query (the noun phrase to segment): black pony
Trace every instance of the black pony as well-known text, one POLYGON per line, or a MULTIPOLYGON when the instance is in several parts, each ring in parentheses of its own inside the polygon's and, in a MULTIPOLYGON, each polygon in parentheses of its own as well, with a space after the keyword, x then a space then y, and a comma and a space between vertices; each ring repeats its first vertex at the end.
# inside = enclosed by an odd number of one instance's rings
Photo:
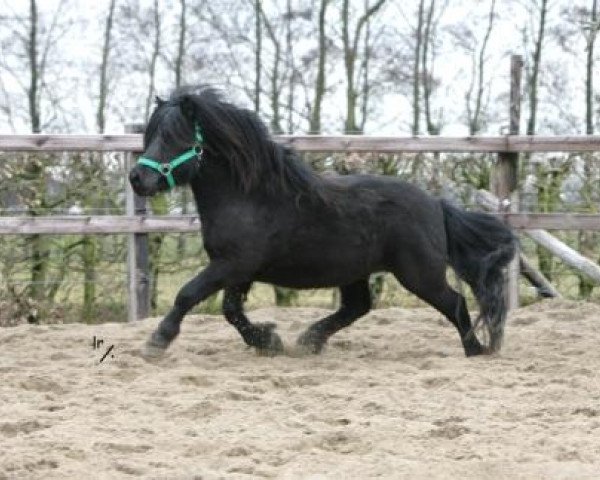
POLYGON ((310 352, 319 353, 329 337, 367 313, 372 308, 368 280, 372 272, 389 271, 410 291, 442 313, 458 330, 466 356, 499 350, 505 322, 503 267, 509 263, 516 251, 515 235, 492 215, 464 211, 398 179, 370 175, 320 176, 303 163, 293 150, 273 141, 266 128, 254 113, 225 102, 213 89, 202 87, 175 91, 168 101, 158 100, 144 136, 144 158, 130 171, 130 181, 137 195, 150 196, 176 185, 191 185, 201 220, 203 241, 210 260, 209 265, 180 290, 171 309, 147 342, 147 352, 156 354, 166 349, 178 334, 183 317, 192 307, 223 288, 223 314, 251 347, 275 353, 284 348, 272 324, 252 324, 243 312, 243 300, 254 280, 292 288, 340 287, 342 305, 336 312, 312 324, 298 339, 298 344, 310 352), (480 317, 488 333, 489 343, 484 348, 474 333, 464 297, 449 286, 445 278, 448 264, 470 286, 480 306, 480 317))

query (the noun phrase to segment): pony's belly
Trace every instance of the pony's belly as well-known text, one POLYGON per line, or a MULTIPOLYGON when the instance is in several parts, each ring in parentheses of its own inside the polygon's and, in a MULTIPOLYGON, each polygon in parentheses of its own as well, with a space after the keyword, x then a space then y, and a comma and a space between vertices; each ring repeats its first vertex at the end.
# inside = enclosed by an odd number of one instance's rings
POLYGON ((349 265, 338 265, 332 266, 322 265, 299 265, 291 267, 280 267, 264 271, 257 276, 257 280, 263 282, 285 287, 302 289, 335 287, 348 284, 358 279, 367 277, 371 273, 377 269, 366 268, 366 265, 351 264, 349 265))

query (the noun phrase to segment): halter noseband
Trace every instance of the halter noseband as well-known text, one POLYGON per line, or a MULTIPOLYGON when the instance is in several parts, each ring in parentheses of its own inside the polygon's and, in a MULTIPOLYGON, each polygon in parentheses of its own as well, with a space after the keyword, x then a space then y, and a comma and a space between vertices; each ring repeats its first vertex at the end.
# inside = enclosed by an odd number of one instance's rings
POLYGON ((197 123, 195 129, 195 137, 196 143, 193 147, 166 163, 159 162, 144 156, 140 157, 137 163, 151 168, 157 171, 166 178, 169 188, 172 189, 175 185, 175 181, 173 175, 173 171, 182 164, 195 157, 201 161, 202 153, 203 138, 200 127, 197 123))

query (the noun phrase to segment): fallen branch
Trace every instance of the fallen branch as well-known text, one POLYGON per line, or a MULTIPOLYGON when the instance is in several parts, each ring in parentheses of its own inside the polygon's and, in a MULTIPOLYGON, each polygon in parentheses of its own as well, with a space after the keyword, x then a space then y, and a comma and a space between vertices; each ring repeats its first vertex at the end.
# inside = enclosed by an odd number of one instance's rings
POLYGON ((535 268, 528 258, 521 252, 519 252, 520 272, 536 289, 539 295, 546 298, 561 298, 561 295, 541 272, 535 268))

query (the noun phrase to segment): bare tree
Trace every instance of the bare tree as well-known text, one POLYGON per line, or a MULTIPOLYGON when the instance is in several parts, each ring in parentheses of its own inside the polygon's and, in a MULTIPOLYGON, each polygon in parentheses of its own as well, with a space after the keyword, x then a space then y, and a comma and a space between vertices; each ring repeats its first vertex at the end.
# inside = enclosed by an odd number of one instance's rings
MULTIPOLYGON (((40 133, 39 81, 40 82, 38 55, 38 41, 37 37, 38 29, 38 12, 36 0, 30 0, 29 35, 27 47, 28 58, 30 73, 30 83, 28 91, 28 97, 29 113, 32 133, 40 133)), ((29 240, 32 250, 31 281, 31 293, 33 298, 38 301, 42 299, 43 294, 42 286, 45 281, 49 251, 39 235, 32 235, 29 240)), ((39 162, 30 162, 30 168, 35 177, 40 177, 42 167, 39 162)), ((41 201, 42 207, 45 201, 42 197, 41 201)), ((34 215, 36 214, 33 210, 29 212, 34 215)))
POLYGON ((413 84, 412 101, 413 114, 412 131, 412 135, 419 135, 420 131, 420 94, 421 74, 420 70, 421 60, 421 51, 423 40, 423 35, 422 35, 424 19, 424 8, 425 0, 419 0, 419 5, 417 19, 417 24, 415 41, 414 54, 413 84))
MULTIPOLYGON (((8 43, 3 42, 0 63, 3 76, 12 77, 11 83, 17 88, 13 94, 19 100, 15 103, 26 107, 18 111, 32 133, 39 133, 55 123, 61 111, 58 104, 61 96, 60 85, 52 81, 52 75, 65 64, 53 58, 62 38, 69 30, 71 22, 63 10, 65 2, 60 0, 53 11, 40 12, 38 1, 30 0, 24 13, 15 13, 10 7, 13 23, 7 24, 8 43)), ((54 242, 39 235, 27 236, 17 250, 24 253, 14 260, 29 270, 30 279, 25 289, 17 294, 26 299, 19 303, 30 311, 24 315, 32 322, 37 321, 42 307, 52 299, 62 281, 63 274, 57 271, 51 272, 51 251, 57 249, 57 256, 66 252, 65 243, 54 242)), ((52 155, 26 154, 11 172, 11 182, 21 182, 16 193, 19 203, 29 216, 37 216, 63 204, 65 200, 49 194, 49 184, 56 184, 53 173, 61 167, 61 160, 52 155)))
POLYGON ((326 25, 325 21, 327 9, 331 0, 321 0, 319 9, 318 24, 318 37, 317 72, 314 89, 314 98, 311 111, 309 126, 309 133, 318 135, 321 131, 321 112, 322 104, 326 89, 325 69, 327 53, 327 39, 325 29, 326 25))
POLYGON ((433 135, 439 135, 441 128, 441 117, 436 123, 433 119, 431 101, 435 83, 434 68, 436 56, 435 50, 437 35, 437 25, 448 1, 445 1, 436 13, 436 0, 431 0, 427 12, 422 40, 421 77, 423 89, 423 101, 426 126, 428 134, 433 135))
MULTIPOLYGON (((370 95, 373 85, 372 85, 370 73, 371 73, 372 51, 371 45, 372 39, 372 30, 371 19, 369 18, 366 23, 364 28, 365 32, 363 36, 363 48, 358 76, 360 77, 360 84, 359 96, 361 100, 360 105, 360 116, 358 120, 358 130, 363 133, 368 116, 370 95)), ((368 9, 369 0, 365 0, 365 9, 368 9)))
POLYGON ((111 47, 111 35, 113 24, 113 20, 116 0, 111 0, 108 11, 105 23, 104 40, 102 50, 102 58, 100 70, 99 91, 99 98, 96 118, 97 120, 97 128, 99 133, 104 133, 105 127, 105 112, 107 103, 108 85, 107 75, 109 58, 111 47))
MULTIPOLYGON (((585 91, 585 114, 586 134, 590 135, 594 134, 594 87, 593 83, 594 71, 594 57, 595 43, 600 27, 600 22, 598 18, 598 9, 597 0, 592 0, 591 7, 589 13, 589 20, 583 24, 583 29, 586 42, 586 68, 585 91)), ((598 234, 594 232, 584 231, 578 232, 579 248, 585 255, 592 257, 597 256, 598 234)), ((584 161, 585 186, 584 184, 585 197, 590 200, 593 195, 593 187, 591 183, 598 178, 593 166, 595 160, 590 156, 585 156, 584 161)), ((588 299, 590 298, 595 286, 596 285, 583 275, 579 275, 579 294, 581 298, 588 299)))
MULTIPOLYGON (((154 32, 153 46, 151 55, 148 76, 149 74, 149 82, 146 106, 145 120, 148 121, 151 109, 155 96, 155 86, 156 80, 157 64, 161 51, 161 17, 158 0, 154 0, 152 12, 154 32)), ((155 234, 149 236, 149 259, 152 282, 151 285, 151 308, 156 311, 157 305, 158 285, 161 272, 161 264, 162 248, 164 241, 164 234, 155 234)), ((150 203, 153 213, 163 215, 168 214, 168 203, 165 194, 152 197, 150 203)))
MULTIPOLYGON (((175 72, 175 88, 181 87, 182 83, 182 75, 185 52, 186 40, 187 18, 187 0, 180 0, 179 32, 177 45, 177 49, 174 68, 175 72)), ((180 195, 181 201, 182 214, 188 214, 189 192, 187 188, 182 190, 180 195)), ((180 234, 177 239, 177 250, 180 257, 184 257, 186 245, 185 236, 186 235, 180 234)), ((156 298, 156 293, 152 296, 156 298)))
POLYGON ((37 37, 38 29, 38 12, 36 0, 30 0, 30 23, 28 47, 28 56, 30 71, 30 84, 28 94, 29 113, 31 122, 32 133, 40 133, 40 128, 39 93, 39 84, 40 78, 39 74, 38 53, 38 41, 37 37))
POLYGON ((298 76, 299 76, 295 66, 294 53, 294 44, 292 24, 293 24, 294 13, 292 7, 292 0, 287 0, 286 5, 286 11, 285 15, 286 19, 286 36, 285 40, 286 46, 286 54, 285 67, 288 74, 288 93, 286 105, 288 117, 287 124, 287 131, 290 135, 294 130, 294 119, 295 99, 296 85, 298 76))
POLYGON ((274 49, 272 69, 270 73, 270 89, 269 94, 271 110, 272 114, 270 123, 271 129, 275 134, 279 134, 283 133, 283 129, 281 125, 280 101, 281 91, 283 83, 283 79, 280 73, 282 58, 282 49, 280 37, 272 23, 259 4, 261 18, 274 49))
POLYGON ((548 4, 548 0, 540 0, 540 5, 538 21, 538 27, 535 40, 535 45, 531 60, 530 74, 528 79, 527 86, 529 97, 529 117, 527 125, 527 135, 534 135, 536 131, 536 126, 538 102, 538 89, 539 75, 542 57, 542 52, 545 33, 548 4))
MULTIPOLYGON (((96 268, 98 260, 98 240, 93 236, 88 235, 81 238, 81 255, 83 274, 83 303, 82 316, 85 322, 92 321, 94 314, 94 307, 96 296, 96 268)), ((116 0, 111 0, 106 17, 101 59, 100 71, 98 104, 96 114, 97 131, 103 134, 105 130, 108 89, 108 66, 111 47, 113 22, 116 0)), ((90 182, 104 178, 102 174, 102 161, 101 156, 91 153, 91 157, 80 159, 77 168, 85 173, 90 182)), ((81 198, 84 209, 91 208, 94 202, 91 195, 86 195, 81 198)))
POLYGON ((183 64, 185 52, 187 21, 186 13, 187 7, 186 0, 180 0, 179 34, 178 38, 177 51, 175 63, 175 87, 177 88, 181 86, 183 64))
MULTIPOLYGON (((30 125, 32 133, 40 133, 42 129, 41 106, 42 88, 45 84, 46 74, 50 49, 56 46, 54 34, 56 30, 61 13, 63 2, 59 3, 52 19, 46 35, 45 44, 40 44, 39 31, 39 20, 38 6, 36 0, 30 0, 28 35, 24 36, 27 54, 27 61, 29 69, 29 85, 26 89, 28 100, 30 125)), ((46 280, 49 263, 50 248, 40 235, 33 235, 27 239, 31 250, 31 279, 30 290, 32 298, 38 302, 43 300, 47 292, 46 280)), ((31 203, 37 207, 29 209, 29 214, 35 216, 48 207, 46 196, 46 178, 44 166, 36 158, 30 157, 26 169, 30 177, 38 182, 39 189, 36 199, 31 203)))
MULTIPOLYGON (((358 19, 353 31, 351 33, 349 0, 343 0, 341 16, 342 24, 342 38, 344 54, 344 60, 346 83, 346 103, 345 130, 346 134, 355 134, 361 131, 356 115, 357 105, 357 99, 359 95, 356 85, 356 62, 359 45, 363 29, 370 18, 378 12, 384 4, 386 0, 379 0, 370 7, 367 0, 364 13, 358 19)), ((369 56, 369 51, 365 51, 364 54, 369 56)))
POLYGON ((593 76, 594 68, 594 58, 595 44, 600 27, 600 23, 598 19, 598 9, 597 0, 592 0, 589 24, 585 26, 586 36, 586 96, 586 133, 590 135, 594 133, 594 106, 593 108, 594 96, 593 76))
POLYGON ((161 47, 161 19, 158 0, 154 0, 153 9, 153 16, 154 20, 153 24, 154 28, 154 32, 153 47, 150 60, 149 69, 149 82, 144 119, 147 122, 149 118, 151 109, 155 94, 155 84, 157 65, 161 47))
MULTIPOLYGON (((214 2, 202 2, 199 8, 196 3, 190 5, 208 32, 202 40, 202 44, 211 43, 210 53, 203 48, 202 54, 191 60, 200 68, 211 66, 202 73, 204 78, 212 76, 219 84, 228 84, 234 89, 240 90, 251 102, 255 110, 260 108, 260 98, 256 94, 261 85, 262 69, 261 63, 262 55, 262 26, 259 9, 257 14, 257 0, 247 0, 243 2, 236 0, 221 0, 218 5, 214 2), (222 16, 222 9, 236 9, 236 15, 222 16)), ((198 36, 198 32, 190 30, 190 35, 198 36)))
POLYGON ((496 0, 491 0, 487 25, 481 46, 477 55, 475 47, 472 52, 472 71, 471 80, 465 98, 468 126, 470 135, 476 135, 481 131, 483 124, 482 120, 484 104, 483 100, 484 94, 485 74, 486 54, 489 41, 494 25, 496 0))
POLYGON ((254 109, 256 113, 260 112, 260 93, 261 75, 262 53, 262 0, 255 0, 254 6, 255 24, 255 40, 256 44, 255 53, 255 70, 254 99, 254 109))
MULTIPOLYGON (((548 0, 537 0, 531 4, 534 10, 531 15, 537 25, 532 33, 534 47, 526 64, 526 89, 528 96, 529 115, 526 130, 527 135, 536 135, 539 83, 539 77, 542 61, 542 55, 545 36, 548 5, 548 0)), ((536 177, 537 199, 538 208, 542 211, 547 212, 553 210, 559 198, 560 188, 560 169, 549 167, 539 162, 535 165, 536 177)), ((542 247, 538 245, 536 248, 540 270, 550 281, 553 276, 553 260, 551 255, 542 247)), ((528 154, 527 159, 532 158, 528 154)))

